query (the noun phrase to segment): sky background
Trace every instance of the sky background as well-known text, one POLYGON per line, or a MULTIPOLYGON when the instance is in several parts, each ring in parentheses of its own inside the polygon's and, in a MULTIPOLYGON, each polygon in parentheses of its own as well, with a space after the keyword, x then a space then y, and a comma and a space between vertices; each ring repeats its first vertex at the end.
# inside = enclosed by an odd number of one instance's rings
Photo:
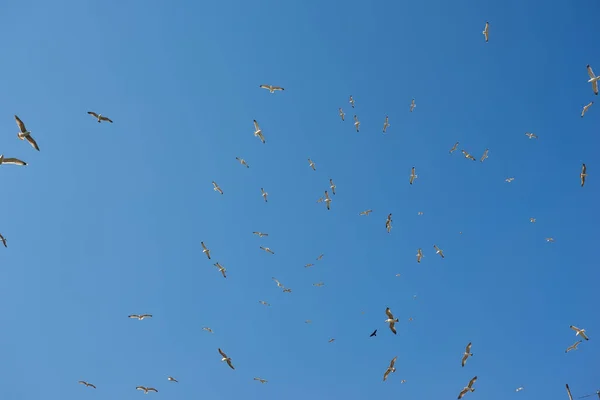
POLYGON ((575 398, 599 389, 598 245, 600 169, 597 158, 600 103, 580 118, 581 107, 596 98, 587 80, 586 63, 600 72, 598 5, 591 2, 495 1, 168 1, 5 1, 1 7, 0 154, 25 160, 29 166, 0 166, 3 195, 0 231, 9 242, 0 252, 0 397, 8 400, 133 398, 137 384, 156 387, 153 398, 177 399, 380 399, 385 397, 453 399, 475 374, 480 378, 466 400, 567 399, 564 386, 568 382, 575 398), (21 117, 42 151, 18 139, 13 113, 21 117), (592 339, 566 355, 565 349, 577 340, 570 324, 585 328, 592 339), (329 186, 329 177, 338 186, 329 211, 316 201, 329 186), (384 323, 386 305, 400 318, 395 337, 384 323), (219 346, 234 360, 235 372, 220 362, 219 346), (86 111, 102 112, 115 122, 98 124, 86 111), (459 362, 468 341, 474 355, 462 369, 459 362), (579 186, 581 162, 587 163, 589 175, 585 188, 579 186), (266 145, 253 136, 253 118, 261 124, 266 145), (395 355, 397 371, 382 383, 382 375, 395 355), (270 95, 259 84, 281 85, 287 90, 270 95), (132 313, 151 313, 155 317, 141 321, 126 318, 132 313), (284 294, 270 278, 275 277, 294 292, 284 294), (486 45, 482 32, 486 20, 490 22, 490 41, 486 45), (387 213, 394 214, 391 235, 384 228, 387 213), (212 261, 201 254, 201 240, 212 250, 212 261), (226 280, 212 264, 218 261, 228 269, 226 280), (461 148, 477 156, 477 163, 461 157, 461 148), (362 122, 358 134, 351 123, 354 112, 362 122), (408 183, 412 165, 419 176, 412 186, 408 183), (212 190, 213 179, 225 190, 222 196, 212 190), (445 260, 434 254, 434 243, 445 251, 445 260), (97 390, 76 384, 81 379, 97 385, 97 390), (420 247, 425 256, 419 265, 414 256, 420 247), (248 170, 235 161, 235 156, 248 160, 248 170), (268 204, 260 197, 261 186, 269 193, 268 204), (347 113, 345 123, 337 116, 339 106, 347 113), (524 132, 535 132, 540 139, 529 141, 524 132), (261 244, 273 249, 275 256, 259 250, 261 244), (253 230, 269 233, 265 239, 252 235, 253 230), (457 140, 461 146, 451 155, 447 152, 457 140), (356 109, 349 107, 348 95, 354 95, 356 109), (487 147, 490 159, 478 162, 487 147), (391 126, 382 134, 386 114, 391 126), (418 106, 409 112, 412 97, 418 106), (252 378, 268 379, 263 386, 252 378))

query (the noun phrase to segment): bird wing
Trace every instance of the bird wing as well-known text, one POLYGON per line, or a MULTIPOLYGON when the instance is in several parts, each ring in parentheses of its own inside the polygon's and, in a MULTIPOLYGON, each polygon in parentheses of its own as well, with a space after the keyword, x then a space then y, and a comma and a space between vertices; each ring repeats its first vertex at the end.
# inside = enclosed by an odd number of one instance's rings
POLYGON ((569 398, 569 400, 573 400, 570 389, 568 384, 566 384, 566 388, 569 398))
POLYGON ((468 388, 472 388, 473 385, 477 379, 477 376, 476 376, 474 377, 473 377, 470 381, 468 385, 468 388))
POLYGON ((207 248, 203 242, 201 242, 201 245, 204 250, 207 250, 207 248))
POLYGON ((590 65, 588 65, 586 66, 588 74, 590 77, 591 78, 595 78, 595 75, 590 65))
POLYGON ((575 332, 579 332, 580 330, 578 327, 571 325, 570 328, 571 329, 575 331, 575 332))
POLYGON ((256 131, 260 130, 259 124, 258 124, 256 120, 254 120, 253 123, 254 123, 254 127, 256 131))
POLYGON ((467 359, 468 359, 468 355, 469 357, 468 353, 466 353, 463 355, 462 362, 462 367, 464 367, 467 359))
POLYGON ((218 347, 218 351, 221 355, 222 356, 225 358, 227 358, 227 355, 219 348, 218 347))
POLYGON ((36 142, 31 135, 27 135, 26 138, 27 141, 38 151, 40 150, 36 142))
POLYGON ((151 391, 158 392, 158 390, 154 388, 147 388, 148 391, 151 391))
POLYGON ((232 364, 230 359, 226 359, 228 360, 226 361, 229 366, 231 369, 235 369, 233 365, 232 364))
POLYGON ((397 334, 397 332, 395 326, 395 322, 390 322, 389 325, 390 330, 395 334, 397 334))
POLYGON ((395 356, 390 362, 389 368, 391 368, 389 369, 393 368, 397 359, 397 356, 395 356))
POLYGON ((262 142, 265 143, 265 139, 262 133, 263 132, 258 132, 258 134, 257 135, 262 142))
POLYGON ((391 370, 389 367, 384 374, 383 379, 383 381, 386 381, 387 378, 391 371, 391 370))
POLYGON ((4 164, 10 164, 19 165, 23 166, 28 164, 27 163, 23 161, 16 158, 4 158, 2 162, 4 164))
POLYGON ((459 394, 458 399, 460 399, 467 393, 468 389, 466 388, 464 388, 459 394))
POLYGON ((468 353, 470 353, 471 348, 472 344, 471 341, 466 347, 466 348, 465 352, 468 353))
POLYGON ((598 90, 597 81, 596 81, 592 82, 593 93, 594 92, 597 96, 598 94, 598 90))
POLYGON ((139 318, 152 318, 152 315, 150 314, 144 314, 139 316, 141 317, 139 318))
POLYGON ((113 123, 113 121, 107 117, 103 116, 101 116, 100 119, 104 121, 109 121, 107 122, 113 123))
POLYGON ((385 311, 385 312, 388 317, 388 318, 393 319, 394 319, 394 317, 389 307, 387 307, 385 311))
POLYGON ((580 335, 581 337, 586 340, 590 340, 589 339, 585 333, 586 332, 582 332, 581 330, 580 335))
POLYGON ((20 132, 26 132, 26 128, 24 124, 20 118, 16 115, 14 115, 16 122, 20 130, 20 132))
POLYGON ((139 315, 133 314, 131 315, 129 315, 128 318, 139 318, 139 315))
POLYGON ((286 90, 282 87, 277 86, 273 86, 272 89, 275 90, 279 90, 281 91, 286 90))
POLYGON ((146 391, 146 388, 142 386, 137 386, 136 389, 138 390, 142 390, 146 391))
POLYGON ((325 198, 329 200, 330 199, 327 191, 325 191, 325 198))
POLYGON ((95 117, 96 118, 98 118, 98 114, 94 112, 90 111, 87 112, 87 113, 95 117))
POLYGON ((92 384, 87 383, 89 384, 85 385, 93 388, 96 389, 96 386, 92 384))

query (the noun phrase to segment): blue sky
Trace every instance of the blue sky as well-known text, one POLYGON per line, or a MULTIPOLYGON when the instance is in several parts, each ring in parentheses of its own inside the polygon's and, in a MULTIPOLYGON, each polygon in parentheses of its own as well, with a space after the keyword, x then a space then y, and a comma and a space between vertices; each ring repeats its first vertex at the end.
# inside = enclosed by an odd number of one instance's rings
POLYGON ((599 27, 591 23, 600 6, 567 2, 475 1, 377 2, 269 1, 173 2, 108 0, 102 3, 70 0, 49 1, 7 1, 0 17, 2 64, 2 154, 28 161, 27 167, 0 166, 4 196, 0 232, 8 239, 8 249, 0 248, 0 386, 3 399, 28 400, 48 396, 64 399, 129 399, 139 384, 158 388, 155 398, 302 399, 454 398, 475 374, 480 378, 466 400, 563 398, 567 382, 576 398, 598 389, 599 328, 597 287, 600 275, 596 261, 599 189, 597 156, 600 103, 580 119, 581 107, 595 99, 584 67, 589 63, 600 73, 599 27), (13 113, 21 117, 41 148, 39 153, 17 139, 13 113), (481 164, 447 152, 455 142, 478 158, 489 147, 489 159, 481 164), (574 352, 563 353, 576 339, 570 324, 585 328, 591 338, 574 352), (329 177, 338 185, 329 211, 316 201, 329 186, 329 177), (396 337, 385 326, 386 305, 400 318, 396 337), (86 112, 92 110, 110 116, 115 124, 97 123, 86 112), (382 373, 397 354, 397 371, 383 384, 382 373), (268 143, 263 145, 253 135, 253 118, 259 122, 268 143), (219 346, 233 358, 235 372, 219 361, 219 346), (581 162, 588 165, 589 178, 584 189, 578 184, 581 162), (286 90, 272 95, 258 87, 264 83, 284 86, 286 90), (471 340, 474 356, 461 368, 462 351, 471 340), (154 318, 141 321, 127 319, 131 313, 152 313, 154 318), (387 213, 393 213, 393 231, 387 235, 384 226, 387 213), (294 291, 283 294, 270 278, 275 277, 294 291), (212 250, 211 262, 201 253, 200 240, 212 250), (228 269, 225 280, 212 264, 218 261, 228 269), (352 125, 353 110, 362 121, 359 134, 352 125), (490 21, 490 41, 486 45, 481 30, 490 21), (410 167, 416 166, 418 179, 409 186, 410 167), (446 252, 443 260, 432 250, 435 243, 446 252), (213 179, 225 190, 222 196, 212 190, 213 179), (384 136, 381 125, 387 114, 391 125, 384 136), (420 247, 426 255, 418 265, 414 256, 420 247), (77 384, 78 380, 93 382, 97 391, 77 384), (234 157, 246 158, 250 168, 239 166, 234 157), (260 251, 261 244, 275 250, 275 256, 260 251), (261 186, 270 194, 266 204, 260 196, 261 186), (347 114, 343 123, 336 113, 340 106, 347 114), (357 104, 354 111, 347 102, 352 93, 357 104), (253 230, 269 233, 264 239, 252 235, 253 230), (537 133, 539 140, 527 140, 527 131, 537 133), (317 171, 310 170, 307 157, 314 159, 317 171), (374 209, 370 216, 357 216, 364 209, 374 209), (412 97, 418 106, 409 112, 412 97))

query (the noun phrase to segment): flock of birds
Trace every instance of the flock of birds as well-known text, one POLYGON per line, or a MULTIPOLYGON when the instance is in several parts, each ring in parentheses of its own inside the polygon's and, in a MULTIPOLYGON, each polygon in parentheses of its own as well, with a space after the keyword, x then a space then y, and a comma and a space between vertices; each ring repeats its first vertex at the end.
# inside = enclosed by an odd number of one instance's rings
MULTIPOLYGON (((35 150, 40 151, 40 147, 21 119, 16 114, 14 117, 19 130, 17 135, 20 140, 26 140, 35 150)), ((590 340, 585 330, 572 325, 568 327, 581 339, 566 348, 565 353, 576 350, 583 340, 590 340)), ((325 190, 323 196, 318 199, 317 203, 325 203, 327 210, 331 210, 332 197, 328 193, 336 194, 336 184, 329 178, 329 190, 325 190)), ((397 334, 395 325, 400 320, 394 316, 390 308, 386 306, 385 313, 387 317, 384 321, 393 334, 397 334)), ((586 65, 587 71, 594 95, 598 95, 598 83, 600 76, 595 75, 590 65, 586 65)), ((458 396, 459 400, 467 394, 475 391, 475 384, 478 378, 474 376, 459 392, 458 396)), ((24 166, 28 163, 17 158, 8 158, 0 154, 0 165, 7 164, 24 166)), ((390 374, 396 372, 395 364, 398 356, 394 356, 383 374, 383 381, 387 380, 390 374)), ((468 359, 474 355, 471 351, 473 343, 469 342, 464 351, 460 366, 465 367, 468 359)), ((219 347, 217 351, 220 356, 220 360, 228 365, 230 369, 235 370, 232 359, 219 347)), ((254 135, 265 145, 266 138, 258 122, 254 120, 254 135)), ((88 114, 95 118, 98 123, 105 122, 114 123, 111 119, 98 113, 89 110, 88 114)), ((273 93, 286 90, 282 87, 271 85, 260 85, 261 88, 273 93)), ((159 391, 153 387, 140 385, 135 388, 146 394, 159 391)), ((587 175, 585 162, 581 167, 580 178, 580 183, 583 188, 587 175)), ((147 318, 152 318, 152 314, 130 314, 129 319, 143 320, 147 318)), ((203 241, 199 243, 208 260, 212 260, 211 251, 203 241)), ((293 291, 274 277, 272 279, 283 292, 288 293, 293 291)), ((213 264, 223 276, 227 279, 227 270, 221 263, 217 262, 213 264)), ((412 167, 408 184, 412 185, 418 177, 415 167, 412 167)), ((392 213, 386 217, 385 227, 389 234, 392 229, 392 213)), ((361 123, 358 116, 353 114, 353 123, 355 130, 359 132, 361 123)), ((469 160, 476 161, 476 156, 461 148, 462 155, 469 160)), ((489 40, 489 30, 490 26, 487 21, 483 33, 486 44, 489 40)), ((445 259, 444 251, 434 243, 435 254, 445 259)), ((217 182, 212 181, 213 189, 223 196, 224 192, 217 182)), ((424 257, 423 250, 419 248, 416 255, 416 260, 419 264, 424 257)), ((389 117, 385 116, 383 127, 384 135, 390 126, 389 117)), ((593 100, 583 107, 581 118, 587 113, 592 105, 593 100)), ((236 157, 237 161, 246 168, 251 168, 244 158, 236 157)), ((78 382, 87 387, 96 389, 96 385, 84 380, 78 382)), ((479 160, 483 163, 488 157, 489 149, 486 148, 479 160)), ((261 250, 274 256, 274 251, 268 247, 260 246, 261 250)), ((268 193, 261 187, 261 197, 268 203, 268 193)), ((309 168, 316 171, 316 163, 308 157, 309 168)), ((342 108, 338 108, 338 116, 345 122, 345 114, 342 108)), ((457 150, 460 142, 456 142, 449 150, 450 155, 457 150)), ((253 234, 261 238, 267 237, 268 233, 254 231, 253 234)), ((525 135, 530 139, 538 139, 537 135, 527 131, 525 135)), ((417 106, 413 98, 408 111, 413 112, 417 106)), ((355 100, 351 94, 349 101, 351 108, 355 109, 355 100)), ((360 216, 368 216, 373 210, 369 209, 359 213, 360 216)), ((0 233, 0 239, 6 248, 8 240, 0 233)), ((268 380, 254 376, 254 380, 263 384, 268 380)), ((580 397, 581 398, 597 395, 600 400, 600 390, 595 393, 580 397)), ((179 382, 173 377, 168 375, 167 380, 171 382, 179 382)), ((202 327, 206 332, 213 333, 211 327, 202 327)), ((573 400, 567 383, 566 388, 569 396, 569 400, 573 400)), ((511 183, 515 178, 508 177, 505 182, 511 183)), ((377 328, 369 336, 373 337, 377 335, 377 328)), ((267 302, 260 300, 261 305, 270 306, 267 302)), ((314 286, 322 286, 324 282, 317 282, 314 286)), ((530 218, 530 223, 536 223, 535 218, 530 218)), ((554 238, 548 237, 547 242, 553 242, 554 238)), ((519 387, 515 391, 521 391, 524 387, 519 387)), ((315 264, 306 264, 305 267, 310 267, 315 264)), ((323 258, 323 253, 317 259, 323 258)), ((304 322, 310 323, 310 319, 304 322)), ((332 338, 330 342, 336 340, 332 338)))

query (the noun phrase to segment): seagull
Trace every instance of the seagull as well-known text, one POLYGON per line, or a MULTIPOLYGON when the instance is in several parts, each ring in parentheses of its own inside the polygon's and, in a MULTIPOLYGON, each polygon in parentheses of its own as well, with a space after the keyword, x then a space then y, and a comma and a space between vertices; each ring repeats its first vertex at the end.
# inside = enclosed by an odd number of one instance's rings
POLYGON ((436 254, 438 254, 442 257, 440 258, 445 258, 443 251, 444 250, 442 250, 437 247, 438 246, 434 244, 433 246, 436 251, 436 254))
POLYGON ((387 216, 386 223, 386 228, 388 233, 390 233, 392 228, 392 213, 391 213, 387 216))
POLYGON ((268 202, 267 197, 268 197, 268 193, 262 188, 261 189, 261 195, 264 199, 265 202, 268 202))
POLYGON ((275 93, 275 91, 282 91, 286 90, 282 87, 270 85, 266 85, 262 84, 264 85, 260 85, 260 89, 261 88, 269 90, 270 93, 275 93))
POLYGON ((419 247, 417 254, 416 255, 418 264, 419 263, 420 263, 423 256, 422 251, 421 247, 420 249, 419 247))
POLYGON ((268 247, 266 247, 260 246, 260 249, 264 250, 266 252, 274 255, 275 253, 268 247))
POLYGON ((278 287, 283 288, 285 288, 285 286, 278 281, 275 277, 272 277, 272 280, 274 280, 278 287))
POLYGON ((367 216, 373 211, 370 209, 368 210, 366 210, 359 213, 359 216, 367 216))
POLYGON ((462 367, 464 367, 468 358, 473 355, 471 352, 471 342, 469 342, 464 353, 462 360, 462 367))
POLYGON ((284 288, 283 291, 284 293, 288 292, 286 293, 290 293, 293 291, 289 288, 284 288))
POLYGON ((518 392, 524 389, 523 387, 519 387, 514 390, 517 392, 518 392))
POLYGON ((202 330, 204 330, 210 333, 214 333, 212 329, 209 327, 203 327, 202 330))
POLYGON ((597 82, 600 78, 600 76, 595 76, 593 71, 590 65, 589 64, 586 66, 588 74, 591 78, 587 81, 592 84, 592 88, 594 92, 595 95, 598 95, 598 84, 597 82))
POLYGON ((406 380, 401 380, 400 384, 401 383, 402 384, 406 383, 406 380))
POLYGON ((255 232, 252 233, 254 234, 262 238, 262 237, 269 236, 267 233, 264 233, 255 231, 255 232))
POLYGON ((260 300, 259 303, 266 306, 270 306, 270 304, 268 302, 260 300))
POLYGON ((586 166, 583 162, 580 175, 581 187, 583 187, 585 183, 585 180, 587 175, 586 170, 586 166))
POLYGON ((219 262, 218 262, 214 264, 215 268, 216 266, 222 274, 225 279, 226 277, 226 268, 222 266, 219 262))
POLYGON ((547 242, 555 242, 555 239, 551 237, 549 237, 545 239, 547 242))
POLYGON ((342 109, 343 108, 339 108, 339 115, 341 118, 343 122, 345 119, 345 115, 342 109))
POLYGON ((79 384, 82 384, 86 386, 87 387, 91 387, 95 389, 96 389, 96 386, 92 384, 85 381, 78 381, 79 384))
POLYGON ((465 158, 470 159, 474 161, 476 161, 475 157, 470 154, 464 150, 461 150, 461 151, 465 157, 465 158))
POLYGON ((316 260, 318 261, 322 259, 324 255, 323 253, 319 255, 316 260))
POLYGON ((178 380, 173 377, 169 376, 167 379, 169 380, 167 381, 178 382, 178 380))
POLYGON ((420 211, 418 213, 419 217, 421 215, 423 215, 423 213, 424 212, 420 211))
POLYGON ((246 161, 242 158, 238 157, 236 157, 237 158, 235 159, 239 161, 241 165, 246 166, 246 168, 249 168, 249 166, 246 161))
POLYGON ((412 112, 416 106, 416 104, 414 98, 413 98, 411 102, 410 108, 410 112, 412 112))
POLYGON ((305 323, 308 324, 312 323, 312 321, 310 320, 305 320, 305 323))
POLYGON ((473 392, 476 390, 472 387, 473 385, 477 379, 477 376, 475 376, 475 377, 471 379, 468 385, 469 386, 464 387, 462 391, 459 394, 458 399, 461 399, 468 391, 473 392))
POLYGON ((257 121, 255 119, 254 122, 254 126, 255 130, 254 135, 255 136, 259 138, 263 144, 267 142, 266 141, 257 121))
POLYGON ((324 200, 326 204, 327 210, 331 210, 330 209, 331 198, 329 196, 327 191, 323 192, 325 193, 325 200, 324 200))
POLYGON ((329 179, 330 185, 330 189, 332 190, 332 194, 334 195, 336 194, 335 192, 336 186, 331 178, 329 179))
POLYGON ((536 221, 536 218, 532 218, 534 217, 530 218, 530 222, 533 223, 537 222, 536 221))
POLYGON ((450 150, 449 152, 450 154, 456 150, 459 144, 459 142, 457 141, 450 150))
POLYGON ((486 21, 485 27, 482 33, 485 37, 486 44, 488 42, 489 36, 489 23, 486 21))
POLYGON ((581 336, 583 339, 588 340, 589 340, 585 332, 585 329, 580 329, 572 325, 571 324, 570 329, 576 331, 576 336, 581 336))
POLYGON ((314 264, 313 263, 309 263, 307 264, 303 267, 308 268, 314 266, 314 264))
POLYGON ((4 246, 5 247, 7 247, 7 241, 5 237, 1 234, 0 235, 0 240, 4 246))
POLYGON ((579 344, 582 343, 582 340, 579 340, 572 345, 568 347, 565 351, 565 353, 567 353, 572 350, 577 350, 579 344))
POLYGON ((352 95, 350 95, 349 100, 350 105, 351 103, 352 108, 356 107, 355 106, 355 103, 352 95))
POLYGON ((27 165, 27 163, 23 161, 16 158, 5 158, 4 155, 0 155, 0 165, 5 164, 11 164, 16 165, 23 166, 27 165))
POLYGON ((259 381, 262 384, 269 382, 268 381, 264 379, 257 377, 254 378, 255 381, 259 381))
POLYGON ((387 307, 385 311, 387 316, 389 318, 384 321, 389 324, 389 327, 391 331, 395 334, 397 334, 395 327, 395 323, 400 321, 398 320, 400 319, 394 317, 389 307, 387 307))
POLYGON ((324 197, 320 197, 316 202, 318 203, 322 203, 324 201, 324 197))
POLYGON ((413 181, 418 177, 415 173, 415 167, 412 167, 409 183, 410 184, 412 185, 413 181))
POLYGON ((585 114, 592 105, 594 103, 592 100, 591 102, 584 106, 582 111, 581 113, 581 117, 583 118, 585 114))
POLYGON ((538 139, 538 136, 534 133, 526 132, 525 135, 528 136, 529 139, 538 139))
POLYGON ((136 319, 141 320, 143 320, 145 318, 152 318, 152 315, 150 314, 143 314, 139 315, 135 314, 131 314, 133 315, 129 315, 128 318, 136 319))
POLYGON ((233 365, 232 366, 231 358, 226 355, 219 347, 218 350, 219 352, 223 358, 220 360, 223 362, 227 362, 227 363, 231 369, 235 369, 233 365))
POLYGON ((390 126, 389 121, 388 123, 389 120, 387 115, 385 118, 385 119, 383 127, 383 133, 386 133, 387 128, 390 126))
POLYGON ((481 158, 480 161, 482 162, 486 159, 488 158, 488 150, 490 149, 485 149, 484 153, 481 158))
POLYGON ((36 142, 31 135, 31 132, 27 130, 24 124, 21 120, 17 115, 14 115, 17 124, 19 128, 18 137, 19 139, 24 140, 26 139, 35 149, 39 151, 40 150, 36 142))
POLYGON ((86 112, 90 115, 91 115, 96 118, 98 123, 102 123, 100 122, 105 121, 112 123, 113 123, 113 121, 107 117, 104 116, 91 111, 86 112))
POLYGON ((360 123, 357 116, 358 115, 354 115, 354 126, 356 127, 356 131, 359 132, 359 129, 360 123))
POLYGON ((335 341, 335 338, 330 338, 332 339, 329 339, 328 343, 331 343, 335 341))
POLYGON ((394 373, 396 371, 396 367, 395 369, 394 365, 397 359, 397 356, 395 356, 390 362, 390 364, 383 376, 383 381, 386 381, 387 378, 390 373, 394 373))
POLYGON ((508 177, 510 178, 506 178, 505 181, 508 183, 512 183, 510 182, 514 181, 515 178, 513 177, 508 177))
POLYGON ((205 246, 204 242, 201 242, 201 247, 202 245, 203 251, 201 252, 205 253, 208 259, 211 259, 210 252, 210 250, 205 246))
POLYGON ((212 183, 214 187, 214 191, 216 191, 223 195, 223 191, 215 181, 212 181, 212 183))
POLYGON ((144 392, 144 394, 148 394, 150 391, 157 392, 159 391, 151 387, 137 386, 136 389, 139 390, 143 390, 144 392))
POLYGON ((314 162, 310 159, 312 158, 308 158, 309 166, 315 171, 316 171, 316 167, 314 162))
POLYGON ((318 287, 324 286, 324 283, 322 282, 317 282, 319 283, 314 283, 313 286, 318 287))
POLYGON ((370 335, 369 337, 372 337, 376 336, 377 332, 377 329, 375 329, 370 335))

